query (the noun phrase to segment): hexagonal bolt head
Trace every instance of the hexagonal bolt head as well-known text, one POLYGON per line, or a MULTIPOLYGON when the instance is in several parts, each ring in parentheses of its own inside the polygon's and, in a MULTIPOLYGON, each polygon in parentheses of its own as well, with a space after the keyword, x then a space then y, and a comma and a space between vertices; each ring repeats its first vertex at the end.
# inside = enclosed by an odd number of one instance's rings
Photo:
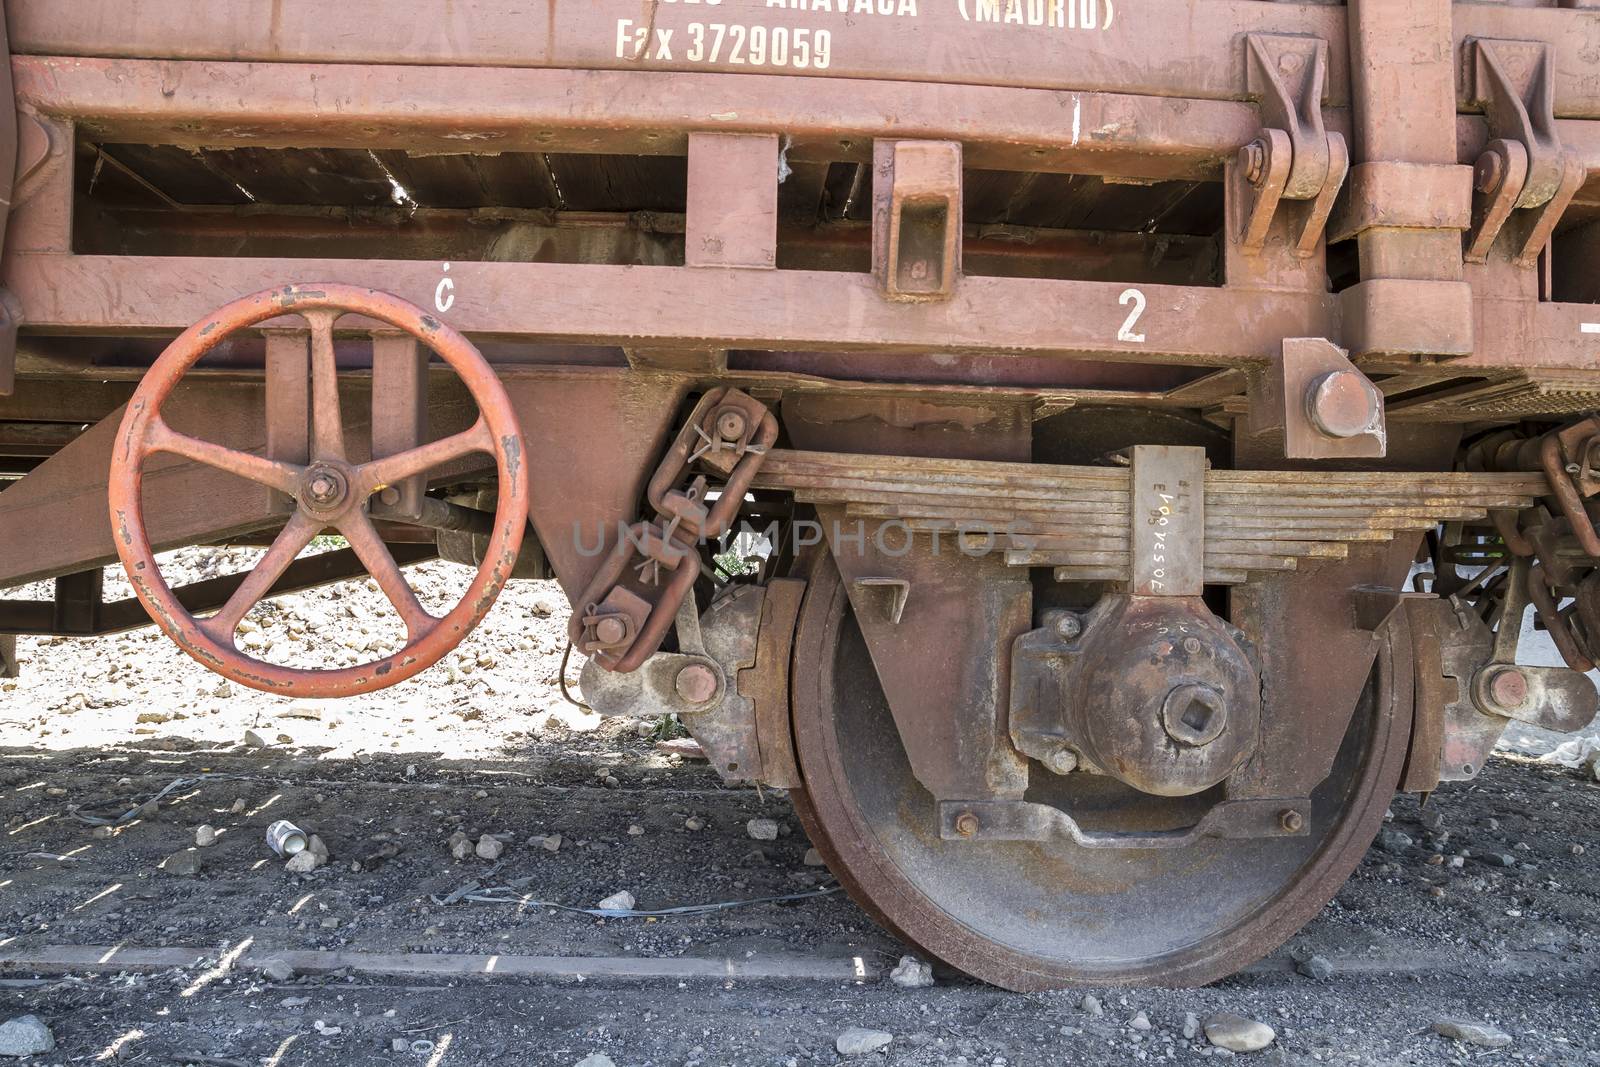
POLYGON ((1305 819, 1302 813, 1293 809, 1286 809, 1280 813, 1279 820, 1280 827, 1286 832, 1296 834, 1303 830, 1305 826, 1305 819))
POLYGON ((1064 775, 1074 772, 1079 764, 1079 758, 1076 752, 1068 746, 1064 746, 1051 753, 1042 761, 1047 769, 1058 775, 1064 775))
POLYGON ((314 469, 309 474, 305 489, 306 497, 310 503, 323 506, 333 505, 341 500, 345 492, 344 480, 337 472, 330 469, 314 469))
POLYGON ((1197 747, 1206 745, 1220 737, 1226 725, 1227 713, 1223 694, 1211 686, 1199 684, 1184 684, 1171 690, 1164 701, 1161 714, 1162 724, 1168 734, 1181 744, 1197 747))
POLYGON ((954 822, 954 827, 957 833, 965 838, 973 836, 979 831, 979 821, 975 814, 968 812, 964 812, 957 816, 954 822))
POLYGON ((1490 699, 1499 707, 1509 709, 1519 708, 1527 702, 1529 695, 1528 679, 1521 671, 1511 667, 1498 670, 1490 679, 1487 689, 1490 699))
POLYGON ((1359 371, 1345 369, 1333 371, 1316 379, 1307 390, 1306 403, 1307 415, 1314 426, 1326 436, 1341 439, 1353 437, 1369 429, 1377 418, 1380 410, 1377 391, 1359 371))
POLYGON ((709 666, 702 664, 691 664, 684 667, 677 673, 674 683, 677 694, 688 704, 700 705, 708 702, 717 694, 718 680, 715 673, 709 666))

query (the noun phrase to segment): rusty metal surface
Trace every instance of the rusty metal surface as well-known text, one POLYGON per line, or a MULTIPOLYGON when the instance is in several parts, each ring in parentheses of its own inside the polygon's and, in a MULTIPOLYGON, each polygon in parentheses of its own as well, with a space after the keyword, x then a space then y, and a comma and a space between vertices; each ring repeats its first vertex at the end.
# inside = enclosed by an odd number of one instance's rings
POLYGON ((137 590, 189 650, 250 684, 351 693, 414 674, 475 623, 513 569, 526 522, 576 607, 573 636, 604 686, 680 705, 725 776, 791 786, 817 845, 869 910, 945 959, 1017 989, 1074 981, 1209 980, 1273 945, 1329 897, 1377 825, 1390 789, 1472 776, 1506 720, 1565 727, 1593 714, 1595 692, 1573 673, 1515 666, 1515 632, 1530 601, 1572 669, 1591 667, 1600 648, 1600 449, 1586 420, 1600 391, 1594 257, 1600 254, 1600 24, 1589 11, 1438 0, 1263 4, 1241 0, 767 2, 669 4, 420 0, 402 21, 376 0, 211 3, 8 0, 16 126, 0 280, 0 395, 17 333, 18 392, 0 401, 0 470, 24 474, 0 496, 0 581, 60 576, 52 628, 94 627, 93 568, 111 552, 98 479, 113 452, 113 515, 137 590), (372 668, 297 677, 241 660, 225 633, 253 599, 300 575, 293 551, 332 521, 411 624, 412 652, 372 668), (477 533, 456 555, 482 563, 472 594, 444 623, 422 616, 384 546, 420 529, 477 533), (230 588, 173 594, 154 575, 154 548, 272 534, 265 567, 230 588), (830 527, 808 546, 780 535, 752 583, 720 591, 702 634, 693 588, 739 518, 830 527), (236 302, 292 274, 399 294, 409 326, 360 355, 372 317, 333 330, 332 305, 293 287, 236 302), (373 411, 348 446, 334 434, 341 396, 373 411), (467 379, 441 393, 418 338, 467 379), (212 446, 163 425, 151 405, 214 431, 212 446), (1175 893, 1185 900, 1181 931, 1147 922, 1175 893), (266 321, 289 300, 312 317, 307 330, 266 321), (420 454, 451 461, 431 478, 399 461, 420 454), (447 455, 429 430, 494 457, 447 455), (799 557, 809 582, 769 580, 799 557), (139 462, 152 467, 138 524, 139 462), (679 650, 655 653, 676 617, 679 650))
MULTIPOLYGON (((1015 566, 1054 566, 1060 579, 1126 581, 1131 577, 1130 469, 884 456, 849 456, 778 450, 768 457, 755 485, 795 492, 799 499, 822 505, 840 505, 850 521, 889 522, 910 532, 978 536, 991 552, 1000 551, 1015 566)), ((1208 470, 1204 476, 1204 581, 1211 584, 1234 584, 1262 574, 1297 570, 1302 562, 1343 559, 1369 542, 1382 543, 1406 530, 1419 531, 1455 516, 1484 519, 1492 508, 1525 508, 1548 490, 1544 477, 1534 474, 1459 474, 1395 472, 1322 472, 1311 482, 1295 471, 1208 470)))
MULTIPOLYGON (((808 833, 852 894, 873 915, 915 946, 987 981, 1023 991, 1074 983, 1183 984, 1209 981, 1261 956, 1291 934, 1332 895, 1360 858, 1382 819, 1401 769, 1410 722, 1409 639, 1402 630, 1378 640, 1378 674, 1330 785, 1316 793, 1307 834, 1237 842, 1189 841, 1176 865, 1170 849, 1083 848, 1064 836, 1047 843, 943 839, 934 799, 913 781, 881 693, 865 667, 869 661, 849 614, 849 594, 826 556, 810 577, 796 644, 795 730, 805 787, 794 794, 808 833), (1148 922, 1148 915, 1170 909, 1176 894, 1186 902, 1183 923, 1148 922)), ((1100 821, 1089 830, 1177 828, 1197 821, 1191 812, 1156 812, 1129 826, 1100 821)))
MULTIPOLYGON (((1064 5, 988 3, 938 4, 922 0, 875 0, 871 3, 770 4, 765 0, 726 0, 715 13, 690 5, 664 5, 647 14, 632 0, 575 3, 553 0, 521 6, 423 0, 402 24, 391 24, 392 10, 378 0, 357 0, 333 10, 307 0, 281 3, 269 11, 248 0, 217 0, 198 13, 180 1, 142 5, 137 15, 114 0, 82 0, 67 7, 44 0, 12 0, 11 22, 18 52, 37 54, 510 67, 538 66, 691 72, 773 70, 792 75, 1104 89, 1161 96, 1180 92, 1200 98, 1245 98, 1244 70, 1217 58, 1234 53, 1234 36, 1244 29, 1310 34, 1334 42, 1333 56, 1345 54, 1341 13, 1313 4, 1285 4, 1263 11, 1247 0, 1212 0, 1205 19, 1173 21, 1163 6, 1099 0, 1064 5), (1143 53, 1151 41, 1162 41, 1165 59, 1157 63, 1129 63, 1124 57, 1143 53), (774 50, 780 29, 787 39, 784 59, 774 50), (814 36, 804 51, 797 30, 814 36), (728 32, 695 33, 720 23, 728 32)), ((1343 62, 1335 61, 1329 104, 1345 102, 1343 62)))
POLYGON ((227 305, 186 331, 163 355, 130 400, 117 435, 109 477, 111 522, 118 551, 134 590, 154 618, 183 650, 207 667, 245 685, 285 695, 330 697, 369 691, 406 679, 431 665, 462 640, 491 607, 515 562, 526 525, 528 489, 524 444, 510 399, 469 341, 415 307, 386 294, 340 285, 299 285, 262 292, 227 305), (298 506, 263 558, 215 616, 197 620, 161 577, 144 521, 143 478, 147 458, 156 453, 176 454, 293 496, 298 506), (302 316, 311 328, 310 393, 311 463, 304 466, 231 449, 175 431, 162 416, 162 406, 187 370, 227 334, 287 314, 302 316), (239 622, 318 533, 330 526, 339 529, 402 618, 408 643, 398 652, 369 664, 326 670, 304 670, 265 663, 238 650, 234 635, 239 622), (346 313, 375 318, 422 341, 458 373, 479 407, 479 419, 464 432, 359 465, 349 463, 331 340, 335 321, 346 313), (443 618, 434 617, 421 605, 378 535, 366 510, 369 496, 411 476, 451 462, 472 451, 495 457, 499 489, 491 552, 460 603, 443 618))

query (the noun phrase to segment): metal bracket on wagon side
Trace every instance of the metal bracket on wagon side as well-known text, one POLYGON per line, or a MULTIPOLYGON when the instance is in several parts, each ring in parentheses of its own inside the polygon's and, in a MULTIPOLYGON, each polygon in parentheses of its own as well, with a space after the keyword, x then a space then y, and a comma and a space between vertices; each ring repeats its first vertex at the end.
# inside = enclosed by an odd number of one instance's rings
POLYGON ((1240 250, 1248 256, 1262 253, 1273 219, 1281 213, 1295 213, 1290 251, 1301 259, 1315 255, 1349 166, 1348 149, 1341 134, 1326 130, 1321 110, 1326 87, 1328 44, 1320 38, 1271 34, 1249 34, 1245 36, 1246 87, 1260 99, 1262 130, 1258 137, 1241 149, 1235 165, 1228 168, 1228 203, 1239 205, 1230 223, 1236 231, 1240 250))
POLYGON ((1386 455, 1387 437, 1383 394, 1350 360, 1347 352, 1324 338, 1285 338, 1278 363, 1251 372, 1248 385, 1248 425, 1251 433, 1282 433, 1286 459, 1376 458, 1386 455))
POLYGON ((962 237, 962 150, 958 142, 878 140, 874 145, 873 268, 885 297, 891 300, 908 302, 949 300, 961 267, 962 237))
POLYGON ((1520 267, 1533 268, 1560 219, 1588 174, 1579 153, 1564 150, 1555 126, 1553 69, 1549 46, 1546 42, 1475 39, 1469 39, 1469 102, 1483 109, 1491 138, 1475 164, 1472 227, 1468 234, 1464 258, 1469 263, 1484 263, 1501 232, 1514 234, 1509 250, 1511 260, 1520 267))

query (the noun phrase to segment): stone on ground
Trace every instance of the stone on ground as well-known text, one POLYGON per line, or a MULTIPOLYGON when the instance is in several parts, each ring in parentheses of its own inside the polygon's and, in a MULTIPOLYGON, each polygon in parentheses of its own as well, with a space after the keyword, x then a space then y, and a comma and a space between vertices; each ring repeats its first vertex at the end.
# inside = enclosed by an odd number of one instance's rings
POLYGON ((44 1022, 35 1015, 30 1014, 11 1019, 0 1025, 0 1056, 19 1058, 49 1053, 57 1047, 51 1032, 44 1022))
POLYGON ((818 867, 825 866, 825 862, 819 851, 813 847, 807 850, 804 856, 803 861, 804 865, 818 867))
POLYGON ((852 1026, 838 1035, 835 1043, 836 1051, 841 1055, 861 1055, 874 1052, 890 1044, 893 1040, 893 1035, 889 1032, 852 1026))
POLYGON ((160 869, 169 874, 181 876, 194 876, 199 874, 203 866, 203 861, 200 853, 191 847, 174 853, 161 862, 160 869))
POLYGON ((319 865, 327 863, 330 858, 330 851, 318 834, 310 834, 305 851, 317 856, 319 865))
POLYGON ((200 847, 209 847, 215 844, 218 835, 215 828, 206 823, 196 828, 195 835, 195 846, 200 847))
POLYGON ((483 835, 477 843, 475 851, 478 857, 487 860, 494 860, 499 858, 505 850, 505 844, 491 835, 483 835))
POLYGON ((1514 1043, 1511 1035, 1490 1024, 1450 1018, 1437 1020, 1433 1025, 1434 1031, 1444 1037, 1470 1044, 1492 1049, 1504 1048, 1514 1043))
POLYGON ((935 983, 931 965, 913 956, 902 956, 890 975, 890 980, 897 986, 908 989, 932 987, 935 983))
POLYGON ((310 873, 322 865, 322 858, 308 848, 292 856, 285 864, 285 870, 291 873, 302 874, 310 873))
POLYGON ((756 818, 747 821, 747 833, 752 839, 766 841, 775 841, 779 835, 779 827, 775 820, 764 818, 756 818))
POLYGON ((573 1067, 616 1067, 614 1061, 607 1055, 603 1053, 592 1053, 576 1063, 573 1067))
POLYGON ((1333 967, 1330 961, 1319 955, 1313 955, 1296 963, 1296 969, 1300 975, 1320 981, 1329 979, 1333 972, 1333 967))
POLYGON ((457 860, 464 860, 475 854, 475 846, 470 837, 462 831, 456 831, 450 835, 447 844, 452 857, 457 860))
POLYGON ((292 980, 296 975, 294 968, 287 962, 280 957, 273 957, 262 964, 261 969, 263 976, 272 981, 283 982, 292 980))
POLYGON ((1091 994, 1086 994, 1082 999, 1080 1005, 1081 1009, 1086 1013, 1092 1016, 1099 1016, 1103 1014, 1103 1007, 1101 1002, 1098 998, 1091 994))
POLYGON ((1206 1037, 1211 1044, 1236 1053, 1254 1052, 1265 1048, 1272 1044, 1276 1036, 1274 1029, 1266 1024, 1229 1013, 1220 1013, 1207 1018, 1204 1027, 1206 1037))
POLYGON ((596 907, 602 910, 616 910, 621 911, 634 910, 637 901, 630 892, 623 890, 606 897, 597 903, 596 907))

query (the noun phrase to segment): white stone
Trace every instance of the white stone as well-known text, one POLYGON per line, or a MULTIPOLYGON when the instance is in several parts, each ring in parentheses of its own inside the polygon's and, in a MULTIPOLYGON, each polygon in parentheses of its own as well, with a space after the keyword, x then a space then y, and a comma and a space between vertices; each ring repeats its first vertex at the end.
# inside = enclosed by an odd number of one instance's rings
POLYGON ((902 956, 890 975, 890 980, 897 986, 908 989, 932 987, 935 983, 931 965, 913 956, 902 956))
POLYGON ((616 910, 620 911, 633 910, 636 904, 636 900, 630 892, 624 890, 615 893, 599 901, 596 907, 602 910, 616 910))
POLYGON ((775 841, 779 835, 779 827, 775 820, 763 818, 757 818, 747 821, 747 833, 751 839, 766 841, 775 841))
POLYGON ((1209 1042, 1216 1046, 1237 1053, 1254 1052, 1265 1048, 1272 1044, 1276 1037, 1274 1029, 1266 1024, 1229 1013, 1221 1013, 1208 1017, 1203 1028, 1209 1042))
POLYGON ((11 1019, 0 1026, 0 1056, 14 1057, 18 1058, 49 1053, 57 1047, 51 1032, 44 1022, 35 1015, 30 1014, 11 1019))
POLYGON ((836 1051, 841 1055, 861 1055, 874 1052, 890 1044, 893 1040, 893 1035, 889 1032, 852 1026, 838 1035, 835 1043, 836 1051))
POLYGON ((310 873, 322 865, 322 859, 308 848, 297 853, 288 860, 285 865, 285 870, 291 873, 302 874, 310 873))
POLYGON ((505 848, 504 843, 489 835, 482 835, 476 846, 476 855, 480 858, 488 860, 498 859, 503 853, 505 848))
POLYGON ((1513 1043, 1512 1036, 1490 1024, 1449 1018, 1437 1020, 1433 1025, 1434 1031, 1444 1037, 1474 1045, 1492 1049, 1505 1048, 1513 1043))
POLYGON ((218 836, 215 828, 206 823, 196 828, 195 835, 195 844, 199 847, 209 847, 215 844, 218 836))

